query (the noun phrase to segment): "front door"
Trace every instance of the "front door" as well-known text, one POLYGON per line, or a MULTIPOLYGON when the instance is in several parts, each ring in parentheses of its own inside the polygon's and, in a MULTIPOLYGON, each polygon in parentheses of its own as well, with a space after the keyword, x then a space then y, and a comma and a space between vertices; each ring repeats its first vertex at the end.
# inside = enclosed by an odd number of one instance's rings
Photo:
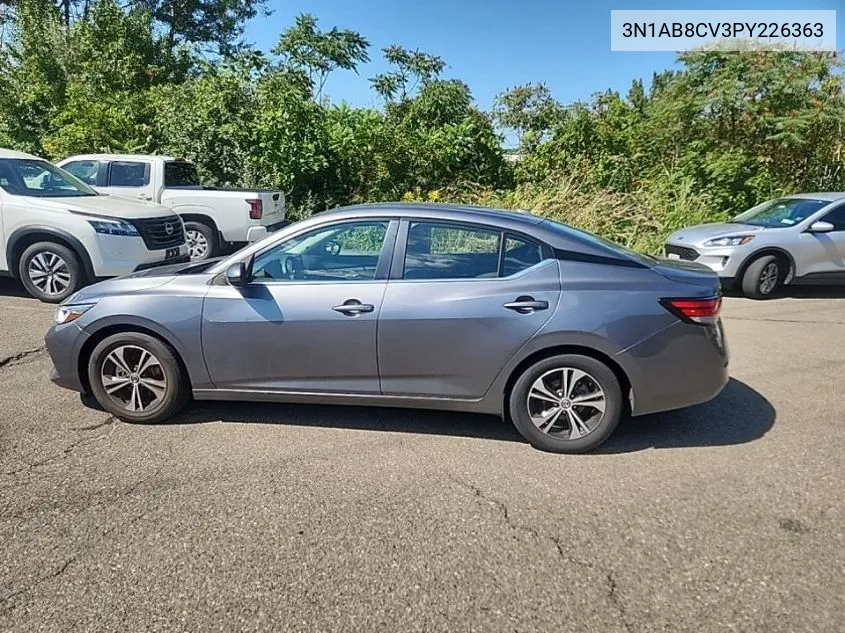
POLYGON ((831 223, 834 227, 832 231, 824 233, 815 233, 805 232, 800 235, 800 247, 798 251, 799 260, 798 265, 802 275, 809 275, 808 280, 845 282, 845 205, 841 205, 815 220, 831 223))
POLYGON ((490 228, 422 221, 409 223, 404 264, 388 283, 379 323, 378 340, 382 392, 386 395, 432 396, 477 399, 484 395, 504 365, 551 318, 560 296, 560 279, 558 262, 550 258, 547 249, 525 237, 490 228))
POLYGON ((253 281, 244 288, 221 285, 212 286, 204 302, 202 329, 203 350, 207 366, 215 386, 222 389, 251 389, 269 391, 290 391, 379 394, 379 385, 376 346, 376 326, 386 286, 387 262, 396 230, 396 222, 370 220, 331 223, 284 240, 256 256, 253 281))

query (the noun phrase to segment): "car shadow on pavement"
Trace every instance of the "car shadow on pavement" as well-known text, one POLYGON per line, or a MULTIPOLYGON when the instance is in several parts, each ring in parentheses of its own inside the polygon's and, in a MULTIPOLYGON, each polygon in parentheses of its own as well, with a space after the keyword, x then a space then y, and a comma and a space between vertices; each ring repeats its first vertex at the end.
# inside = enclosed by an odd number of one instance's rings
POLYGON ((735 445, 751 442, 765 435, 775 423, 776 411, 767 399, 748 385, 736 379, 731 379, 722 392, 710 402, 679 410, 625 419, 611 438, 598 449, 598 453, 622 453, 639 451, 649 448, 678 448, 735 445))
POLYGON ((18 280, 10 277, 0 277, 0 296, 11 297, 31 298, 31 294, 30 296, 18 280))
MULTIPOLYGON (((268 424, 450 436, 524 443, 523 439, 512 425, 493 416, 465 413, 396 408, 293 404, 203 401, 192 404, 167 424, 199 424, 211 422, 268 424)), ((721 394, 711 402, 675 411, 625 419, 610 439, 598 449, 598 453, 621 453, 641 451, 650 448, 675 448, 731 445, 747 443, 762 437, 774 424, 777 413, 767 399, 743 382, 731 379, 721 394)), ((90 407, 98 407, 91 397, 83 397, 83 403, 90 407)))

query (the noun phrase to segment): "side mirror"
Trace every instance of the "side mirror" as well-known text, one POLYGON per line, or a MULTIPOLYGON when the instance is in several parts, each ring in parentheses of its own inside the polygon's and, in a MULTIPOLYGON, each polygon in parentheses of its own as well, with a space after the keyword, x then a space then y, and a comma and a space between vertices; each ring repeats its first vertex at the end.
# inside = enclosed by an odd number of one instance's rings
POLYGON ((249 281, 247 271, 247 265, 243 262, 238 262, 229 266, 226 272, 226 279, 229 285, 236 287, 242 287, 247 285, 249 281))
POLYGON ((828 222, 822 221, 816 221, 806 230, 810 233, 826 233, 830 232, 834 230, 834 225, 828 222))

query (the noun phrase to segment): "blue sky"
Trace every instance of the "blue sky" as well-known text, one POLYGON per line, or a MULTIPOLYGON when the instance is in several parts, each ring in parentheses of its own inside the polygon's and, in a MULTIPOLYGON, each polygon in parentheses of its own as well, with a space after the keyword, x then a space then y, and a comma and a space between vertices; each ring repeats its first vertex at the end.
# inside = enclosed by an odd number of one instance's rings
POLYGON ((319 19, 320 28, 325 30, 335 26, 357 30, 370 40, 372 61, 359 69, 359 74, 339 71, 329 79, 325 91, 334 102, 345 101, 357 106, 381 105, 369 86, 368 78, 385 69, 380 50, 393 43, 439 55, 449 64, 444 77, 458 77, 469 85, 480 107, 489 109, 496 94, 508 88, 531 81, 546 83, 560 102, 587 99, 595 92, 609 88, 626 91, 633 78, 650 78, 653 72, 674 66, 674 53, 610 52, 610 9, 837 9, 838 47, 845 47, 845 0, 747 0, 741 3, 718 0, 694 1, 564 0, 269 0, 273 15, 249 23, 245 38, 263 50, 269 50, 298 13, 311 13, 319 19))

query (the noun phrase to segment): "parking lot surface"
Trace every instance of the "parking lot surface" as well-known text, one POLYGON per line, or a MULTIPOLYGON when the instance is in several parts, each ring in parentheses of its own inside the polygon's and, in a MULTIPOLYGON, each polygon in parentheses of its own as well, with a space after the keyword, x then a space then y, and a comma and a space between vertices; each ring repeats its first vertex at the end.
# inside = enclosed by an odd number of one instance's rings
POLYGON ((694 631, 839 632, 845 630, 845 380, 845 293, 803 292, 767 303, 727 298, 723 312, 732 358, 732 382, 714 402, 677 412, 627 420, 598 453, 579 456, 549 455, 530 448, 506 423, 482 416, 386 409, 208 403, 193 405, 171 425, 130 426, 83 404, 78 395, 52 386, 42 339, 55 309, 22 296, 11 281, 0 282, 0 492, 0 631, 584 631, 694 631))

